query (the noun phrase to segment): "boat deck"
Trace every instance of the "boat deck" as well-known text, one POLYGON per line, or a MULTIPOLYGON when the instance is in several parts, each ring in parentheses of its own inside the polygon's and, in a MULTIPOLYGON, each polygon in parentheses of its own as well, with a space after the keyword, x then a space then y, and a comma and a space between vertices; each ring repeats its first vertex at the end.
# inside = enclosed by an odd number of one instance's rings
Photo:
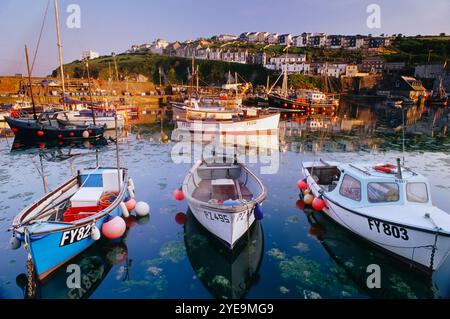
POLYGON ((194 191, 192 196, 196 199, 203 202, 208 202, 212 200, 223 201, 230 199, 236 200, 239 199, 244 199, 248 201, 252 200, 253 196, 252 192, 242 183, 237 180, 233 180, 235 185, 231 186, 212 186, 211 180, 202 180, 194 191))

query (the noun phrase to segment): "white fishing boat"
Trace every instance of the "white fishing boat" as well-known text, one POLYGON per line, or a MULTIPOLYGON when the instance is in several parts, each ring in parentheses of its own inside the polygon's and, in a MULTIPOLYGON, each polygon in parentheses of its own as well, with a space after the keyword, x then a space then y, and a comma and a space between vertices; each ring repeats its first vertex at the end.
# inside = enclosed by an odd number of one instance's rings
POLYGON ((183 103, 172 103, 173 114, 173 118, 177 125, 177 129, 187 130, 192 133, 215 134, 235 134, 240 135, 264 133, 270 134, 278 129, 280 117, 280 113, 271 113, 265 110, 254 108, 229 108, 218 106, 200 106, 196 100, 190 100, 189 102, 183 103))
POLYGON ((387 164, 371 164, 367 163, 349 164, 322 161, 302 163, 303 173, 306 177, 306 181, 314 196, 321 196, 326 205, 323 211, 336 222, 356 234, 389 252, 394 254, 426 271, 432 271, 438 269, 450 252, 450 215, 436 207, 432 203, 429 184, 426 178, 401 165, 398 158, 397 165, 387 164))
POLYGON ((233 248, 238 241, 250 228, 257 218, 261 218, 262 211, 260 206, 267 196, 267 191, 260 179, 243 164, 239 163, 235 160, 228 158, 224 161, 222 157, 215 157, 208 160, 198 161, 191 169, 183 182, 182 191, 194 216, 207 230, 226 243, 229 248, 233 248))
MULTIPOLYGON (((68 118, 70 122, 79 125, 89 125, 94 123, 92 114, 92 110, 88 109, 83 109, 78 111, 71 111, 67 113, 68 118)), ((97 125, 104 126, 106 130, 111 130, 115 129, 116 122, 115 117, 115 111, 99 111, 95 110, 95 124, 97 125)), ((117 125, 119 129, 123 128, 125 124, 125 120, 122 115, 118 114, 117 117, 117 125)))

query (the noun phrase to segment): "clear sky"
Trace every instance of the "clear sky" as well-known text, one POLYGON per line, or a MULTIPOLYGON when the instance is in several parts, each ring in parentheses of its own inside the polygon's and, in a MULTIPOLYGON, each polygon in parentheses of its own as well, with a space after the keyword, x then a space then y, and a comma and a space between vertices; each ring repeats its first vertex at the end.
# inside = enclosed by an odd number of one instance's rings
MULTIPOLYGON (((298 34, 302 32, 324 32, 330 34, 361 34, 402 33, 406 35, 450 33, 450 0, 301 0, 94 0, 59 0, 59 8, 61 23, 64 61, 69 62, 79 58, 82 50, 91 49, 102 54, 125 51, 133 44, 149 42, 159 37, 172 41, 177 40, 195 39, 202 36, 206 37, 221 33, 238 34, 245 31, 262 31, 298 34), (367 6, 372 3, 379 4, 381 11, 381 29, 371 29, 367 27, 366 21, 369 14, 366 10, 367 6), (81 9, 81 28, 69 29, 65 23, 69 15, 66 10, 70 4, 78 4, 81 9)), ((0 74, 25 73, 24 45, 28 43, 31 53, 35 49, 48 0, 0 0, 0 74)), ((43 36, 34 71, 34 75, 48 75, 57 65, 57 51, 53 0, 46 20, 43 36)))

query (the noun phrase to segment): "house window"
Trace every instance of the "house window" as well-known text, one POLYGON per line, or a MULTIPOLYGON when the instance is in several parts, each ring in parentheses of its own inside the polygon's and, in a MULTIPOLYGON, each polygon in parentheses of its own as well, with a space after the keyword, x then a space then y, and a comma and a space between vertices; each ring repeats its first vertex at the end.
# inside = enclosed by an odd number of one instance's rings
POLYGON ((407 200, 411 202, 420 203, 426 203, 428 202, 428 198, 427 185, 424 183, 408 183, 406 187, 407 200))
POLYGON ((399 200, 399 186, 395 183, 378 182, 376 183, 369 183, 367 191, 368 197, 369 202, 374 203, 395 202, 399 200))
POLYGON ((339 193, 343 196, 351 199, 356 201, 360 201, 361 199, 361 182, 356 179, 348 175, 345 175, 342 182, 339 193))

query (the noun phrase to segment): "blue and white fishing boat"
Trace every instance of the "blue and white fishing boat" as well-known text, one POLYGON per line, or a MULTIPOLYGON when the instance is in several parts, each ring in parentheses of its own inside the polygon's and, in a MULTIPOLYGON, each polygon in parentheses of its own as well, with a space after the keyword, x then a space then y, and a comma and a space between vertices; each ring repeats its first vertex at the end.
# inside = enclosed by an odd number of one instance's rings
POLYGON ((101 237, 100 231, 104 223, 122 215, 126 215, 124 202, 133 194, 133 182, 129 180, 126 168, 108 168, 99 167, 80 172, 74 177, 70 179, 19 213, 13 222, 11 229, 13 233, 12 243, 16 243, 16 249, 22 242, 28 254, 28 258, 32 260, 37 278, 43 280, 59 267, 78 255, 89 247, 101 237))

